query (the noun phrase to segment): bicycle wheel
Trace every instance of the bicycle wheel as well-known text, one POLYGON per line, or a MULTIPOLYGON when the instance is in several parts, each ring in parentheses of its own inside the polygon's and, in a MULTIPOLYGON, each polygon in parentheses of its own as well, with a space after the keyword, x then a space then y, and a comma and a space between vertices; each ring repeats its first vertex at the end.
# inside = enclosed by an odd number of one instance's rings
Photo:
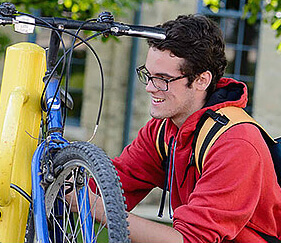
POLYGON ((124 199, 122 195, 119 179, 111 161, 102 150, 92 144, 84 142, 75 142, 61 150, 55 155, 53 161, 55 170, 58 171, 54 182, 50 185, 46 191, 45 196, 46 211, 48 223, 50 241, 53 242, 130 242, 128 236, 129 232, 127 228, 128 224, 126 220, 127 216, 125 209, 124 199), (96 210, 98 202, 101 198, 104 206, 104 213, 100 222, 95 221, 96 210), (78 210, 75 205, 78 200, 81 190, 88 190, 92 205, 87 208, 87 196, 80 198, 81 206, 78 210), (87 218, 91 215, 90 225, 86 225, 87 219, 81 219, 82 214, 87 218), (79 212, 71 213, 74 207, 79 212), (81 229, 86 228, 86 235, 81 229), (92 186, 94 182, 96 186, 92 186))
POLYGON ((33 210, 32 207, 30 207, 29 212, 26 228, 26 230, 24 242, 27 243, 31 243, 35 242, 34 239, 35 239, 35 235, 34 220, 33 210))

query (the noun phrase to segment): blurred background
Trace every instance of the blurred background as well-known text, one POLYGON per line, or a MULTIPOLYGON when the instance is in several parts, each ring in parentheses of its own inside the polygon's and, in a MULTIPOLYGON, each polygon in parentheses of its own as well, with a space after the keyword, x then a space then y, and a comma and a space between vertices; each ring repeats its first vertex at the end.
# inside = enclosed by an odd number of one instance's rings
MULTIPOLYGON (((134 24, 149 25, 153 26, 176 17, 181 14, 192 14, 197 13, 206 15, 218 22, 223 31, 226 43, 226 53, 228 64, 225 76, 234 78, 247 83, 249 94, 249 102, 246 110, 274 137, 281 135, 281 79, 280 75, 281 65, 281 57, 278 51, 280 27, 281 23, 279 9, 281 5, 280 1, 252 1, 259 5, 249 9, 253 12, 245 15, 245 5, 249 2, 245 0, 230 0, 212 1, 192 0, 161 0, 131 1, 125 0, 115 1, 111 0, 89 1, 59 0, 57 1, 43 1, 39 4, 30 5, 29 1, 21 1, 20 6, 39 16, 56 16, 60 15, 77 19, 84 19, 96 16, 100 12, 105 10, 113 12, 116 21, 134 24), (267 19, 269 13, 271 20, 267 19), (213 6, 210 2, 216 2, 213 6)), ((147 50, 146 40, 128 37, 121 37, 117 40, 111 37, 106 41, 100 38, 90 42, 101 59, 105 75, 105 94, 101 122, 96 136, 93 142, 104 149, 110 157, 118 156, 124 147, 136 137, 138 131, 150 118, 148 110, 149 104, 149 99, 144 86, 137 81, 135 70, 137 66, 144 64, 147 50)), ((81 46, 74 51, 70 88, 75 104, 74 110, 68 114, 65 136, 70 140, 80 140, 87 141, 91 136, 93 132, 99 104, 101 82, 99 69, 96 60, 85 46, 81 46)), ((34 35, 24 35, 13 32, 10 26, 0 28, 0 47, 1 55, 0 70, 2 74, 4 56, 3 51, 7 45, 21 41, 35 42, 44 47, 48 46, 49 31, 42 29, 37 29, 34 35)), ((157 214, 157 207, 160 200, 160 190, 156 190, 134 211, 154 220, 157 214)), ((70 39, 65 41, 71 43, 70 39)), ((18 1, 13 1, 16 5, 18 1)))

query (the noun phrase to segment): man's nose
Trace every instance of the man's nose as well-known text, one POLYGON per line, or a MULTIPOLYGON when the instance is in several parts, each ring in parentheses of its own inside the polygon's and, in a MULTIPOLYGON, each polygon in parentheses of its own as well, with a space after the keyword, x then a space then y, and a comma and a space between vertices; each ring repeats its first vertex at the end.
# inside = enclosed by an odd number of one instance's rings
POLYGON ((146 86, 146 92, 148 92, 149 93, 158 91, 158 90, 154 85, 152 81, 153 80, 149 80, 147 85, 146 86))

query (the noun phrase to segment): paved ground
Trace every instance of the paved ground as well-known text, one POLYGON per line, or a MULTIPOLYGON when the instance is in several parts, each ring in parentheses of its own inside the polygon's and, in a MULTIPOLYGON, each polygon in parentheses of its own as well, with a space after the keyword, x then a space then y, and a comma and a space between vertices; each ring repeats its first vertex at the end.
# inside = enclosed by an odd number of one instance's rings
POLYGON ((172 221, 169 217, 168 207, 166 206, 165 205, 164 214, 162 218, 160 218, 156 215, 158 215, 159 206, 150 205, 144 204, 139 204, 133 211, 132 209, 132 213, 151 220, 160 221, 158 222, 172 223, 172 221))

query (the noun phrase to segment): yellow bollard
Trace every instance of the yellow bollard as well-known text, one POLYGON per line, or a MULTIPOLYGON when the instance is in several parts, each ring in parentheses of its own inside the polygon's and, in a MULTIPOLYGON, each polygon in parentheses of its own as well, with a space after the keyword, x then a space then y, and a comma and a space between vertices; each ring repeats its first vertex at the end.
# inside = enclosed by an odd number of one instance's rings
POLYGON ((32 137, 38 138, 41 118, 40 99, 43 87, 43 78, 46 67, 45 54, 44 49, 35 44, 27 43, 19 43, 7 48, 2 81, 0 100, 0 210, 1 214, 0 219, 0 243, 20 242, 24 242, 24 238, 29 208, 29 202, 17 192, 10 188, 11 183, 17 185, 31 196, 31 162, 32 156, 36 148, 38 141, 32 137))

